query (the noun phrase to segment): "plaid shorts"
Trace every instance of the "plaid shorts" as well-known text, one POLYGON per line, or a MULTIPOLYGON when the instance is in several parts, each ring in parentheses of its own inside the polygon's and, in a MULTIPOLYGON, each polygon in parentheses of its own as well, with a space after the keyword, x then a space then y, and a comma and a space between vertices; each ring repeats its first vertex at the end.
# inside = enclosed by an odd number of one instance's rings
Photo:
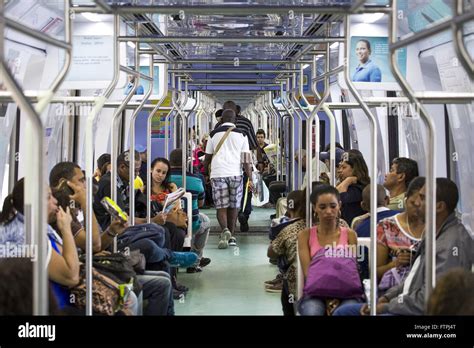
POLYGON ((230 177, 213 178, 211 179, 213 198, 216 209, 231 208, 240 208, 243 190, 242 182, 243 178, 242 176, 234 176, 230 177))

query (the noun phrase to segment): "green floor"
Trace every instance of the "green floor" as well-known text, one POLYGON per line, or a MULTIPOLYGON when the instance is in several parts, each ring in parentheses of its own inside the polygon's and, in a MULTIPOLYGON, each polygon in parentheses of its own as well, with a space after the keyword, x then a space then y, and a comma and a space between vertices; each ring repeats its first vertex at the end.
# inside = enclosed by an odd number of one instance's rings
MULTIPOLYGON (((190 290, 185 297, 175 301, 175 309, 176 315, 282 315, 280 300, 280 293, 269 293, 264 290, 264 281, 273 279, 278 272, 277 267, 270 264, 266 256, 267 248, 269 243, 268 236, 260 233, 237 235, 238 247, 230 247, 224 250, 217 249, 218 235, 210 235, 204 256, 211 258, 212 262, 199 273, 187 274, 182 269, 178 275, 178 282, 187 286, 190 290)), ((269 226, 269 216, 273 211, 260 209, 250 220, 251 231, 258 225, 260 232, 264 232, 262 226, 269 226)), ((204 212, 210 216, 214 226, 216 225, 215 212, 209 211, 204 212)))

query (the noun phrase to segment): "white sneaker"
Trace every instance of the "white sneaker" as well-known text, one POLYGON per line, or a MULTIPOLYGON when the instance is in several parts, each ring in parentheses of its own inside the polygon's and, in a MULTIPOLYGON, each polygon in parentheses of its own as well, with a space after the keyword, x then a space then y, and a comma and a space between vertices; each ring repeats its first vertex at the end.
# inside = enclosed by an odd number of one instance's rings
POLYGON ((235 237, 230 237, 229 241, 228 245, 229 243, 229 246, 237 246, 237 242, 235 237))
POLYGON ((220 240, 218 245, 218 249, 227 249, 229 245, 229 240, 231 237, 231 232, 228 230, 230 229, 225 228, 222 232, 220 236, 220 240))

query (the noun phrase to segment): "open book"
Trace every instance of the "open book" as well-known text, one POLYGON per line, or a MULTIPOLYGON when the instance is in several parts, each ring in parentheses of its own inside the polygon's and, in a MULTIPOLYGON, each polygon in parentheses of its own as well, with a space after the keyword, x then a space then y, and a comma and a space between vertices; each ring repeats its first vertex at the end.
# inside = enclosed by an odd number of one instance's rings
POLYGON ((167 213, 168 213, 180 203, 180 199, 184 196, 185 192, 184 188, 179 188, 179 189, 175 191, 168 194, 167 193, 166 199, 164 203, 162 212, 167 213))
POLYGON ((107 211, 112 217, 116 218, 116 217, 120 218, 123 222, 127 222, 128 218, 127 216, 117 204, 112 199, 108 197, 104 197, 101 201, 102 204, 107 211))

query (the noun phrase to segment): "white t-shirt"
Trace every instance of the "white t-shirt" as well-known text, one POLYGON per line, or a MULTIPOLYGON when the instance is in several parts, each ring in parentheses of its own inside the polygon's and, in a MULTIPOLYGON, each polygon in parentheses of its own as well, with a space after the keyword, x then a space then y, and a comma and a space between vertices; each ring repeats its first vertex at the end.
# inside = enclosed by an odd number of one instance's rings
POLYGON ((238 176, 242 175, 242 161, 243 153, 247 153, 250 157, 250 152, 247 138, 242 131, 236 128, 232 130, 215 156, 214 153, 217 146, 229 127, 236 126, 232 123, 224 123, 212 132, 207 143, 206 154, 212 154, 213 156, 211 164, 211 178, 227 177, 238 176))

